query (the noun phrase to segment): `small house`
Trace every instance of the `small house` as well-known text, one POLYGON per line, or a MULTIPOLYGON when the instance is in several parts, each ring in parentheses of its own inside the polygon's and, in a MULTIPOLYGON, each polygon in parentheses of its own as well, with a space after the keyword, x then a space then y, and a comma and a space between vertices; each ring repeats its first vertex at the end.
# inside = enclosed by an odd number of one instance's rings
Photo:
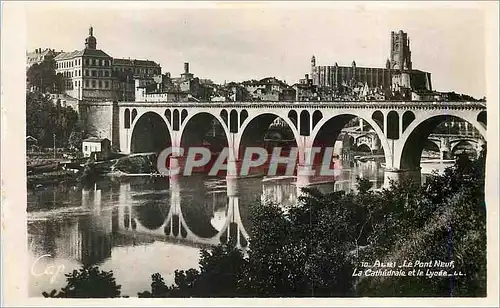
POLYGON ((27 136, 26 139, 26 148, 27 150, 32 152, 38 149, 38 140, 32 136, 27 136))
POLYGON ((106 138, 102 139, 98 138, 87 138, 82 141, 82 149, 84 157, 91 157, 94 152, 96 156, 96 160, 106 159, 111 153, 111 144, 110 140, 106 138))

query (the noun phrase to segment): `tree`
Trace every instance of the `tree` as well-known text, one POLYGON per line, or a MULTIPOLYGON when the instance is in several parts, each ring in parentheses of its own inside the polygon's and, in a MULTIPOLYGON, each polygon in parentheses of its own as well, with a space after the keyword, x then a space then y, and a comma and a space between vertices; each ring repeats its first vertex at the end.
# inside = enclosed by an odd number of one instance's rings
POLYGON ((71 132, 77 128, 78 122, 78 114, 70 107, 62 107, 59 101, 55 105, 49 97, 38 92, 26 92, 26 133, 38 139, 40 147, 52 147, 54 142, 53 135, 56 134, 56 146, 61 147, 67 146, 71 132))
POLYGON ((42 293, 44 297, 69 298, 110 298, 119 297, 121 292, 121 285, 117 285, 112 272, 100 271, 97 267, 91 266, 88 267, 84 266, 83 267, 70 273, 66 274, 67 285, 60 290, 59 294, 54 288, 50 293, 44 292, 42 293))
POLYGON ((63 89, 63 80, 61 75, 56 73, 56 61, 53 59, 47 59, 39 64, 35 64, 30 67, 27 71, 27 84, 37 89, 43 93, 60 93, 63 89))
MULTIPOLYGON (((476 161, 471 161, 465 156, 460 157, 454 167, 446 169, 443 175, 435 175, 422 187, 410 189, 403 184, 396 185, 382 194, 384 202, 382 207, 378 210, 379 214, 374 224, 373 232, 369 236, 370 246, 361 257, 367 260, 394 261, 401 265, 404 260, 412 261, 421 260, 433 262, 437 260, 445 262, 454 261, 454 268, 449 270, 451 276, 430 278, 422 277, 365 277, 359 282, 358 293, 364 296, 486 296, 486 213, 484 199, 484 154, 476 161), (392 204, 404 203, 394 210, 392 204), (461 272, 466 276, 455 275, 454 271, 461 272)), ((443 269, 432 267, 433 270, 443 269)))
POLYGON ((138 293, 138 297, 234 297, 240 294, 239 290, 240 282, 243 278, 244 270, 247 261, 243 257, 242 253, 232 245, 218 245, 210 252, 202 248, 199 264, 201 269, 177 270, 175 272, 175 284, 170 287, 167 286, 159 273, 152 274, 151 291, 146 291, 138 293))

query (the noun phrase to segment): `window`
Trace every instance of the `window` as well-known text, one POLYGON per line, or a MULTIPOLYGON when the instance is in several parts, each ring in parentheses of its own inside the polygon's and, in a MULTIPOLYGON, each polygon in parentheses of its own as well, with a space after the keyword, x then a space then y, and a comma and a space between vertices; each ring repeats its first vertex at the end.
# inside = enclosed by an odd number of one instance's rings
POLYGON ((101 88, 102 88, 102 82, 100 79, 98 82, 98 87, 101 88))
POLYGON ((85 65, 89 65, 89 59, 85 59, 84 61, 85 65))
POLYGON ((88 146, 85 146, 84 149, 86 151, 88 151, 88 146))
POLYGON ((96 86, 96 80, 92 80, 92 88, 95 88, 96 86))
POLYGON ((82 71, 82 70, 78 70, 78 75, 80 78, 82 71))
POLYGON ((105 77, 109 77, 109 71, 105 71, 104 74, 105 72, 105 77))
POLYGON ((103 74, 101 70, 98 71, 98 76, 101 77, 103 76, 103 74))
POLYGON ((106 81, 104 82, 105 88, 109 88, 109 83, 110 82, 106 81))
POLYGON ((89 80, 85 80, 85 87, 88 88, 89 86, 89 80))
POLYGON ((92 77, 96 77, 97 76, 97 72, 94 70, 92 70, 91 73, 92 77))

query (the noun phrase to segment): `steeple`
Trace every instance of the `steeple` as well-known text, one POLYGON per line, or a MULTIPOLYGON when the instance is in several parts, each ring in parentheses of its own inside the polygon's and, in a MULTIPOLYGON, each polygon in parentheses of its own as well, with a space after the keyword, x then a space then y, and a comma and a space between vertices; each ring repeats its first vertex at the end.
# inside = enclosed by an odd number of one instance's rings
POLYGON ((93 35, 93 29, 92 25, 89 29, 89 36, 86 38, 85 43, 85 48, 88 49, 96 49, 97 42, 95 37, 93 35))

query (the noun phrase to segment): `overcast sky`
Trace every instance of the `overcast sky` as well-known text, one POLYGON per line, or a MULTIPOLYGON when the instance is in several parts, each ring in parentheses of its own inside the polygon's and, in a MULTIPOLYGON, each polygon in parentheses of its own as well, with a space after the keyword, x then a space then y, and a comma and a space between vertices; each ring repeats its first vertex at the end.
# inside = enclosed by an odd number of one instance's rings
POLYGON ((413 68, 431 72, 434 89, 440 91, 455 91, 472 95, 479 98, 486 95, 485 82, 485 43, 483 11, 471 5, 458 7, 452 3, 438 6, 414 5, 411 9, 401 4, 392 7, 367 3, 360 5, 337 4, 332 5, 320 4, 310 5, 306 3, 295 5, 283 3, 273 5, 220 3, 216 5, 207 3, 176 6, 162 3, 117 3, 107 4, 87 2, 83 3, 31 3, 26 11, 27 29, 27 50, 49 47, 58 50, 70 51, 84 48, 89 26, 93 25, 98 47, 113 57, 145 59, 153 60, 161 64, 163 72, 170 72, 176 77, 183 71, 183 62, 189 62, 192 73, 201 78, 209 78, 217 82, 246 80, 274 76, 292 84, 309 72, 311 55, 316 55, 317 65, 349 65, 354 59, 358 66, 384 67, 390 51, 390 32, 401 30, 408 33, 411 43, 413 68))

